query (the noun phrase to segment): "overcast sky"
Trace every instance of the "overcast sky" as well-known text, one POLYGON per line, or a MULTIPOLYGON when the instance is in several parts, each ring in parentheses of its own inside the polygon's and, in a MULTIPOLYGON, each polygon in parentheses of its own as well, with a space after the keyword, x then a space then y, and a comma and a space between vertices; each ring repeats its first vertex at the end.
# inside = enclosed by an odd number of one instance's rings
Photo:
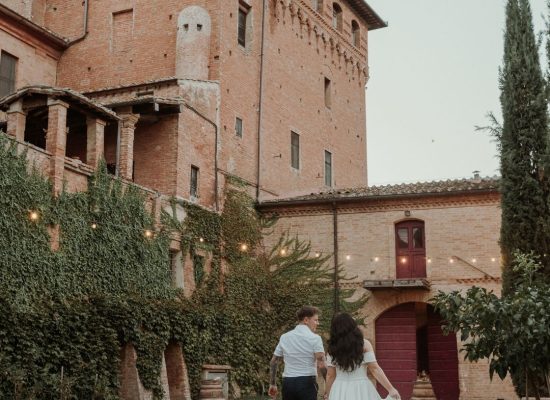
MULTIPOLYGON (((490 110, 500 117, 498 69, 502 62, 505 0, 366 0, 369 4, 390 26, 369 33, 369 53, 370 79, 367 85, 367 129, 369 185, 472 177, 472 171, 479 170, 482 176, 497 175, 499 166, 495 144, 487 133, 475 131, 475 125, 487 125, 486 115, 490 110)), ((544 25, 541 15, 546 12, 545 0, 530 0, 536 29, 540 30, 544 25)))

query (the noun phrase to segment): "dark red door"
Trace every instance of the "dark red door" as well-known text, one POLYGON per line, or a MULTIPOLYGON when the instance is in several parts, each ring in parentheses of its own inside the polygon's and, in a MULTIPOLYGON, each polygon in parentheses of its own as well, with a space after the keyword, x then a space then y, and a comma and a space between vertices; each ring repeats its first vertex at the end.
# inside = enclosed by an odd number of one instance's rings
POLYGON ((396 224, 395 229, 396 257, 396 275, 397 279, 426 278, 426 257, 425 244, 424 223, 421 221, 414 220, 412 221, 406 221, 396 224))
MULTIPOLYGON (((416 324, 415 303, 407 303, 395 307, 385 312, 376 320, 375 327, 375 351, 378 362, 386 374, 390 381, 400 393, 403 400, 408 400, 412 394, 413 384, 417 375, 416 356, 416 324)), ((378 384, 378 389, 383 398, 388 393, 378 384)))
POLYGON ((434 311, 433 307, 428 306, 428 352, 429 374, 437 400, 458 400, 460 392, 459 389, 458 366, 457 339, 455 334, 451 333, 447 336, 443 335, 441 327, 441 317, 434 311))

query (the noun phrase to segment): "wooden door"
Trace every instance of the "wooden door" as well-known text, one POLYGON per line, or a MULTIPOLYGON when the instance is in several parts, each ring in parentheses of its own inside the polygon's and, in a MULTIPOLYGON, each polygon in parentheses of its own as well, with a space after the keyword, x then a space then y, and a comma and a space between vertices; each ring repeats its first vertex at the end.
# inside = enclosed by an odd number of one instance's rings
POLYGON ((459 388, 458 365, 457 338, 455 334, 451 333, 447 336, 443 335, 441 327, 441 318, 430 305, 428 308, 428 352, 429 374, 437 400, 458 400, 460 392, 459 388))
POLYGON ((396 224, 395 229, 396 257, 396 279, 426 278, 426 259, 425 242, 424 221, 412 220, 414 221, 406 221, 396 224))
MULTIPOLYGON (((417 375, 417 369, 416 362, 417 358, 416 351, 416 316, 414 303, 406 303, 390 309, 382 314, 375 322, 375 352, 377 360, 391 382, 399 392, 403 400, 409 400, 412 394, 413 385, 417 375)), ((382 386, 378 385, 378 389, 383 398, 388 395, 382 386)))

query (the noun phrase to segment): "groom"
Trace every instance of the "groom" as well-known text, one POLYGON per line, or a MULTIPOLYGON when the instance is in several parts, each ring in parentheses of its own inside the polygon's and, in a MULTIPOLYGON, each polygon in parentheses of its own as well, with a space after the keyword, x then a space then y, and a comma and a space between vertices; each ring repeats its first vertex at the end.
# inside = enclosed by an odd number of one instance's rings
POLYGON ((270 363, 270 385, 268 395, 275 398, 278 392, 276 378, 278 365, 284 360, 285 365, 283 374, 282 395, 283 400, 316 400, 318 388, 316 381, 317 368, 325 379, 326 377, 325 355, 321 337, 315 333, 319 322, 319 308, 311 306, 303 306, 297 313, 298 324, 296 328, 282 335, 270 363))

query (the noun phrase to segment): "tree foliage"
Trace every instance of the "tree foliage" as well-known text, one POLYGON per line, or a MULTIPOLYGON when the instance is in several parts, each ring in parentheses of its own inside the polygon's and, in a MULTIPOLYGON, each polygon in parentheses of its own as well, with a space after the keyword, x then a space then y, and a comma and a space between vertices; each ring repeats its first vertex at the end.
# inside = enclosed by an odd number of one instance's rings
POLYGON ((538 47, 534 32, 529 0, 508 0, 506 8, 506 27, 504 39, 504 57, 500 77, 501 101, 503 120, 502 128, 498 137, 500 153, 502 220, 500 238, 503 261, 503 288, 505 294, 513 292, 517 284, 518 277, 514 272, 512 265, 512 253, 517 250, 524 252, 533 252, 541 257, 542 268, 541 273, 548 278, 550 274, 550 179, 550 174, 544 169, 548 154, 548 117, 546 87, 539 62, 538 47))
MULTIPOLYGON (((460 332, 465 359, 476 361, 486 358, 490 359, 490 377, 496 372, 502 380, 509 373, 514 376, 526 377, 533 391, 538 397, 540 386, 545 386, 550 372, 550 296, 550 285, 537 278, 536 274, 543 268, 536 255, 515 253, 514 273, 517 277, 517 284, 514 292, 501 298, 484 288, 472 287, 464 293, 456 291, 449 293, 438 292, 432 302, 445 321, 444 330, 448 332, 460 332)), ((525 387, 519 389, 524 393, 525 387)))

